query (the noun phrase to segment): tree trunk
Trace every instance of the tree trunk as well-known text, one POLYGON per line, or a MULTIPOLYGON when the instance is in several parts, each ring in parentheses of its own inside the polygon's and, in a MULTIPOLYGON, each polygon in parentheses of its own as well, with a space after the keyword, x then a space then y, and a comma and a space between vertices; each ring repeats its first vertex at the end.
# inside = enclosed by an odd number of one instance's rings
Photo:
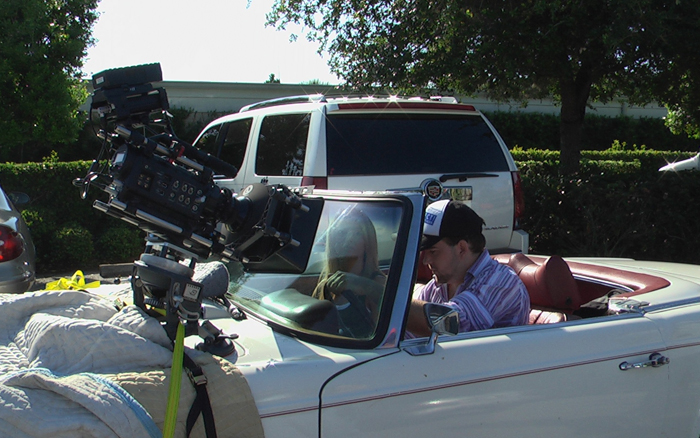
POLYGON ((564 175, 569 175, 577 172, 580 167, 581 150, 582 130, 586 109, 591 88, 591 82, 588 78, 582 79, 588 75, 579 73, 579 77, 574 80, 561 80, 561 87, 560 139, 560 173, 564 175))

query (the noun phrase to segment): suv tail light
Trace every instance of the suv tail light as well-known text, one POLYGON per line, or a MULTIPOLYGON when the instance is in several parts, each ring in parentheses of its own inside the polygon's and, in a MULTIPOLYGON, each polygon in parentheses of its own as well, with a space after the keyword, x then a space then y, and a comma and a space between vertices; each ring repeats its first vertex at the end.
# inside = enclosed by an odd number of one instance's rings
POLYGON ((12 229, 8 227, 0 225, 0 262, 12 260, 20 256, 23 250, 23 242, 21 237, 12 229))
POLYGON ((302 177, 301 186, 313 186, 317 189, 328 189, 327 181, 327 177, 313 177, 305 176, 302 177))
POLYGON ((511 174, 513 183, 514 199, 514 206, 513 229, 521 229, 521 222, 524 216, 525 208, 524 195, 521 178, 519 172, 520 171, 512 171, 511 174))

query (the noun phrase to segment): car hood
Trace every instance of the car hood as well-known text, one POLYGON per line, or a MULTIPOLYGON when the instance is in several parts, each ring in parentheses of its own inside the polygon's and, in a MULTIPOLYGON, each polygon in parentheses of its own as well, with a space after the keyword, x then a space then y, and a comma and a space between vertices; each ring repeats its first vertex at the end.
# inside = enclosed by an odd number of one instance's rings
MULTIPOLYGON (((227 317, 210 319, 212 323, 226 334, 235 334, 239 337, 234 341, 236 352, 225 358, 238 367, 247 380, 261 417, 281 415, 288 413, 316 410, 319 406, 320 391, 325 382, 338 373, 362 361, 368 360, 383 353, 331 348, 311 344, 275 331, 264 322, 253 317, 240 321, 227 317)), ((191 337, 187 339, 191 343, 201 342, 199 338, 191 337)), ((211 308, 208 316, 205 306, 205 317, 211 317, 211 308)))

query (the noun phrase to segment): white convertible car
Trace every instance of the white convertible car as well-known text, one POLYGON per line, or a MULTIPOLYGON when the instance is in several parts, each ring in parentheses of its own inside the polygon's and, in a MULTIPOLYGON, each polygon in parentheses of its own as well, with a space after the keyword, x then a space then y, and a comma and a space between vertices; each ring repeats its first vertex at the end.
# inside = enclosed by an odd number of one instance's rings
MULTIPOLYGON (((533 306, 530 325, 453 334, 454 315, 437 305, 429 315, 436 336, 409 340, 405 331, 407 310, 417 278, 418 248, 422 225, 423 200, 419 195, 387 193, 373 196, 329 196, 304 200, 319 215, 315 232, 306 235, 314 235, 309 257, 283 251, 271 259, 272 266, 297 266, 302 273, 265 273, 263 268, 242 272, 231 266, 230 298, 246 317, 235 321, 223 308, 207 304, 205 316, 226 333, 238 335, 235 353, 228 357, 246 375, 267 437, 429 436, 518 437, 564 436, 569 437, 700 437, 700 266, 621 259, 569 259, 518 254, 494 256, 502 263, 510 264, 525 281, 533 306), (328 252, 326 235, 336 219, 356 208, 371 218, 377 233, 379 265, 387 277, 381 300, 366 320, 371 329, 355 337, 344 326, 342 308, 311 297, 328 252)), ((351 299, 351 306, 368 308, 351 299)))
MULTIPOLYGON (((493 256, 501 262, 511 265, 525 282, 531 297, 532 311, 529 325, 455 334, 456 314, 445 306, 436 305, 426 313, 435 334, 429 338, 411 338, 406 332, 407 311, 416 283, 426 281, 417 266, 425 199, 417 193, 331 194, 304 196, 309 212, 299 212, 291 231, 302 245, 286 247, 267 260, 246 267, 230 263, 228 297, 235 310, 219 299, 203 301, 204 317, 233 339, 235 351, 218 360, 235 371, 220 378, 205 369, 219 436, 312 437, 427 437, 431 436, 508 437, 696 437, 700 436, 700 266, 618 259, 567 259, 519 254, 493 256), (376 261, 374 294, 348 289, 344 305, 313 297, 320 275, 324 277, 337 223, 359 212, 370 219, 376 232, 376 256, 365 253, 363 259, 376 261), (225 382, 235 374, 245 377, 239 390, 228 389, 225 382), (249 411, 231 401, 240 395, 247 400, 249 411), (249 427, 245 419, 255 418, 256 427, 249 427)), ((146 321, 140 321, 130 305, 125 316, 88 294, 76 292, 2 297, 15 303, 0 307, 12 311, 1 321, 3 374, 0 378, 0 422, 35 436, 54 436, 43 419, 31 411, 42 407, 35 393, 27 393, 30 382, 38 391, 59 387, 60 375, 79 373, 76 378, 87 379, 85 372, 118 373, 131 370, 117 366, 128 354, 139 367, 150 366, 154 370, 136 377, 153 384, 164 381, 167 374, 158 374, 172 356, 157 322, 151 345, 144 341, 146 321), (135 329, 139 334, 116 349, 116 335, 100 346, 110 327, 135 329), (86 344, 64 342, 68 332, 82 329, 86 344), (51 297, 51 310, 37 310, 38 302, 51 297), (75 316, 100 320, 90 325, 69 320, 75 316), (80 309, 56 310, 58 303, 78 305, 80 309), (43 367, 25 380, 32 366, 43 367), (93 369, 96 362, 102 363, 102 371, 93 369), (71 352, 57 350, 59 342, 71 352)), ((86 423, 98 414, 111 429, 128 425, 132 409, 125 407, 117 416, 104 410, 108 400, 117 400, 119 389, 105 385, 90 414, 73 414, 72 431, 85 431, 86 423)), ((129 391, 151 415, 150 431, 162 426, 165 397, 151 398, 128 381, 129 374, 107 374, 129 391)), ((46 407, 61 405, 59 420, 65 420, 73 403, 54 401, 46 407)), ((188 336, 184 344, 191 348, 202 341, 198 336, 188 336)), ((83 395, 86 387, 79 381, 69 393, 83 395)), ((141 436, 139 431, 98 436, 141 436)), ((183 390, 193 391, 184 379, 183 390)), ((188 408, 193 396, 181 403, 188 408)), ((366 235, 358 231, 354 242, 366 235)), ((91 430, 107 427, 96 423, 91 430)))

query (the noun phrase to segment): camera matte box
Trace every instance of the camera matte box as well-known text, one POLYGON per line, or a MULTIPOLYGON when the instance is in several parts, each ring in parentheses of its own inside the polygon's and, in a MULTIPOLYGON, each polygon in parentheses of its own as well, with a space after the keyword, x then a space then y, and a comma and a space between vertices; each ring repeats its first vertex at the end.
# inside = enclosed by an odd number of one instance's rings
POLYGON ((147 64, 106 70, 93 75, 93 90, 106 89, 137 85, 155 82, 162 81, 162 72, 160 63, 147 64))

